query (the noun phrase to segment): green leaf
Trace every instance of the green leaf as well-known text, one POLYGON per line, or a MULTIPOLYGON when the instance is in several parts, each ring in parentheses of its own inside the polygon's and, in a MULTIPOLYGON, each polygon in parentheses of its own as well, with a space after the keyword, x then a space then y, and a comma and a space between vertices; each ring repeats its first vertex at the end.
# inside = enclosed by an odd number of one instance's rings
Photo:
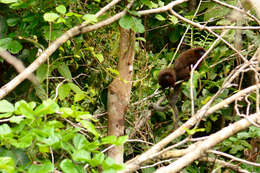
POLYGON ((151 9, 153 8, 157 8, 159 6, 153 2, 149 0, 142 0, 140 1, 151 9))
POLYGON ((8 124, 2 124, 4 125, 0 125, 0 134, 1 136, 6 135, 8 135, 12 132, 11 129, 8 124))
POLYGON ((61 142, 61 148, 68 152, 68 153, 73 154, 71 153, 75 150, 73 146, 69 143, 65 142, 61 142))
POLYGON ((71 17, 69 16, 81 17, 83 15, 71 12, 69 12, 65 15, 67 16, 71 17))
POLYGON ((64 18, 60 17, 59 17, 57 21, 57 23, 64 23, 65 25, 66 21, 64 18))
POLYGON ((49 161, 45 161, 44 163, 40 164, 32 164, 29 169, 29 173, 47 173, 54 172, 54 165, 49 161))
POLYGON ((62 14, 65 14, 66 12, 66 7, 63 5, 58 5, 60 6, 56 7, 56 11, 62 14))
POLYGON ((250 136, 255 137, 260 137, 260 128, 259 128, 255 126, 251 126, 250 128, 249 126, 249 130, 250 136))
POLYGON ((10 119, 11 124, 12 123, 16 123, 18 124, 23 120, 25 119, 22 117, 12 116, 10 119))
POLYGON ((86 129, 97 137, 99 137, 99 134, 96 129, 94 125, 89 121, 85 120, 81 120, 80 122, 83 127, 86 128, 86 129))
POLYGON ((88 119, 89 121, 89 119, 95 122, 99 121, 93 117, 89 112, 87 112, 83 114, 78 116, 78 118, 82 119, 86 119, 84 120, 88 119))
POLYGON ((119 71, 115 69, 111 68, 105 68, 108 70, 112 73, 116 75, 119 75, 119 71))
POLYGON ((59 98, 60 100, 64 100, 67 96, 69 96, 71 88, 70 87, 68 84, 63 84, 58 88, 58 92, 59 98))
POLYGON ((112 144, 116 143, 117 138, 115 137, 117 136, 108 136, 101 139, 102 144, 112 144))
POLYGON ((141 41, 146 42, 146 39, 142 37, 137 37, 136 40, 140 40, 141 41))
POLYGON ((178 18, 174 16, 170 16, 169 20, 170 18, 170 20, 173 24, 177 24, 178 22, 178 18))
POLYGON ((133 22, 131 29, 135 32, 138 33, 144 33, 145 29, 143 23, 142 25, 142 20, 132 16, 133 22))
POLYGON ((11 112, 6 113, 0 114, 0 119, 3 118, 7 118, 11 116, 12 116, 13 113, 11 112))
POLYGON ((103 153, 98 153, 94 155, 94 156, 89 162, 92 167, 95 167, 101 164, 102 164, 103 160, 104 162, 105 157, 103 153))
POLYGON ((90 160, 91 158, 90 152, 89 152, 85 150, 77 150, 73 153, 72 157, 74 161, 81 162, 86 162, 90 160))
POLYGON ((120 26, 124 28, 130 30, 128 29, 132 29, 135 32, 139 33, 143 33, 145 31, 144 26, 142 23, 141 19, 139 19, 133 16, 127 15, 126 15, 122 17, 119 22, 120 26))
POLYGON ((8 50, 13 54, 17 54, 23 47, 18 41, 14 40, 10 41, 12 42, 9 42, 8 46, 8 50))
POLYGON ((128 136, 121 136, 117 138, 115 145, 121 145, 125 143, 128 139, 128 136))
POLYGON ((12 27, 16 26, 21 19, 17 17, 15 18, 11 18, 7 19, 7 22, 8 26, 12 27))
POLYGON ((59 112, 60 112, 64 113, 60 116, 64 118, 70 117, 73 117, 74 113, 74 112, 71 108, 63 107, 61 108, 60 108, 59 112))
POLYGON ((98 21, 96 16, 93 14, 86 14, 82 17, 83 19, 84 20, 88 23, 94 24, 95 23, 98 21))
POLYGON ((45 12, 44 16, 43 16, 45 21, 49 22, 53 22, 60 16, 56 13, 50 12, 46 13, 45 12))
POLYGON ((165 21, 166 20, 162 15, 158 14, 157 15, 156 13, 155 18, 160 21, 165 21))
POLYGON ((13 3, 17 2, 17 0, 0 0, 0 3, 5 3, 6 4, 13 3))
POLYGON ((36 85, 38 86, 34 86, 35 91, 37 96, 42 100, 44 100, 48 98, 48 96, 46 92, 46 88, 45 90, 44 85, 36 85))
POLYGON ((108 159, 107 157, 103 163, 102 164, 102 168, 103 166, 104 170, 111 169, 111 168, 115 170, 121 170, 125 167, 121 166, 123 165, 117 164, 116 163, 112 158, 108 157, 108 159))
POLYGON ((24 115, 26 118, 31 119, 35 119, 34 113, 32 105, 29 104, 23 100, 20 101, 15 103, 15 113, 17 114, 24 115))
POLYGON ((59 64, 57 70, 58 68, 58 71, 63 77, 71 82, 72 81, 72 77, 69 67, 63 62, 59 64))
POLYGON ((13 159, 10 157, 0 157, 0 170, 4 171, 2 172, 5 173, 11 173, 15 172, 15 165, 13 159))
POLYGON ((47 75, 46 76, 48 68, 47 64, 43 64, 37 69, 36 74, 36 76, 40 83, 44 81, 46 79, 47 75))
POLYGON ((100 63, 102 63, 104 60, 104 58, 102 54, 95 54, 94 56, 97 58, 100 63))
POLYGON ((241 132, 237 134, 238 139, 248 139, 250 136, 248 132, 241 132))
POLYGON ((68 159, 64 159, 60 164, 60 166, 63 172, 66 173, 79 173, 79 171, 78 171, 76 166, 74 165, 72 161, 68 159))
POLYGON ((14 108, 13 104, 12 104, 6 100, 0 100, 0 113, 14 112, 15 109, 14 108))
POLYGON ((0 39, 0 48, 3 48, 4 50, 8 49, 9 42, 10 44, 12 40, 11 38, 3 38, 5 39, 0 39))
POLYGON ((32 143, 33 139, 33 137, 31 133, 28 133, 18 139, 17 141, 13 141, 12 144, 14 146, 17 148, 25 148, 29 147, 32 143))
POLYGON ((203 132, 206 130, 203 128, 196 128, 198 129, 194 128, 190 130, 186 128, 183 129, 190 135, 192 135, 196 133, 197 132, 203 132))
POLYGON ((232 154, 236 154, 240 151, 242 151, 246 148, 241 145, 232 145, 232 147, 230 151, 228 151, 232 154))
POLYGON ((82 100, 86 97, 85 93, 76 93, 74 96, 74 102, 77 102, 82 100))
POLYGON ((86 136, 84 136, 80 134, 76 134, 74 138, 73 139, 73 143, 74 147, 78 150, 82 149, 88 142, 85 137, 86 136))
POLYGON ((58 143, 60 140, 60 135, 58 134, 52 134, 52 135, 46 138, 43 138, 39 140, 48 146, 51 146, 58 143))
POLYGON ((68 83, 68 86, 76 93, 83 93, 85 92, 81 90, 78 86, 73 83, 68 83))
POLYGON ((153 167, 149 168, 151 167, 146 168, 142 169, 142 173, 151 173, 155 172, 156 169, 153 167))
POLYGON ((39 115, 40 116, 49 114, 56 113, 59 109, 59 108, 58 104, 54 101, 50 99, 44 101, 42 101, 44 102, 35 109, 35 114, 39 115))

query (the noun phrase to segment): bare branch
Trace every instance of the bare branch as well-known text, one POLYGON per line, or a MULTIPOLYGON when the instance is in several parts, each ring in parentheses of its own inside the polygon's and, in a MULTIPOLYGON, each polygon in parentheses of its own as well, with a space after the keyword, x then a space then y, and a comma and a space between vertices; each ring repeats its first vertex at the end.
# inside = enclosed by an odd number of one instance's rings
POLYGON ((100 10, 100 11, 96 13, 96 17, 98 17, 105 13, 105 12, 111 8, 119 2, 122 0, 114 0, 111 2, 100 10))
MULTIPOLYGON (((1 48, 0 49, 0 55, 3 59, 14 67, 18 73, 20 73, 25 70, 25 67, 21 60, 20 60, 14 56, 12 55, 7 51, 1 48)), ((27 78, 33 83, 36 85, 40 83, 39 82, 36 77, 32 72, 27 78)))
MULTIPOLYGON (((112 23, 121 18, 127 11, 127 9, 126 9, 114 16, 96 24, 86 27, 84 27, 88 24, 85 22, 78 26, 76 26, 69 30, 64 34, 54 41, 37 59, 29 66, 22 72, 8 83, 1 88, 0 91, 0 99, 4 97, 5 96, 24 80, 28 76, 34 72, 40 65, 46 61, 48 57, 52 55, 59 47, 69 39, 79 34, 92 31, 104 26, 112 23)), ((134 1, 135 0, 131 0, 127 7, 128 8, 130 8, 134 1)), ((98 13, 97 17, 103 13, 98 13)), ((115 0, 110 3, 115 3, 115 0)), ((105 10, 102 11, 105 12, 105 10)))
MULTIPOLYGON (((214 158, 204 157, 200 159, 200 161, 209 162, 215 163, 221 165, 219 166, 229 168, 239 173, 250 173, 250 172, 244 169, 243 169, 237 165, 232 164, 224 161, 222 160, 221 160, 214 158)), ((216 169, 218 169, 217 167, 216 169)))
POLYGON ((171 9, 175 6, 180 4, 184 2, 186 2, 189 0, 177 0, 175 1, 174 1, 165 6, 163 6, 159 8, 147 10, 139 11, 138 13, 141 15, 146 15, 156 13, 160 13, 165 12, 171 9))
POLYGON ((245 160, 238 158, 229 154, 214 150, 210 150, 207 152, 211 153, 223 156, 236 161, 246 164, 258 167, 260 167, 260 164, 258 163, 256 163, 245 160))
MULTIPOLYGON (((209 149, 213 147, 217 144, 221 142, 225 139, 242 130, 247 128, 252 124, 246 119, 242 119, 224 128, 218 132, 209 136, 206 140, 202 142, 191 152, 176 160, 176 161, 169 165, 161 168, 156 171, 156 173, 174 173, 179 171, 183 168, 191 163, 195 160, 199 158, 209 149)), ((250 120, 255 122, 260 121, 260 113, 257 113, 250 116, 250 120)), ((196 144, 196 143, 192 145, 189 148, 196 144)))
POLYGON ((184 129, 188 129, 191 128, 195 123, 196 125, 197 120, 203 118, 201 117, 206 116, 226 106, 237 99, 249 93, 254 91, 258 88, 260 88, 260 84, 258 84, 247 88, 238 92, 232 96, 217 104, 208 109, 203 109, 204 107, 202 108, 192 117, 181 126, 172 133, 170 134, 155 145, 151 148, 142 154, 133 159, 126 162, 126 168, 123 172, 122 170, 121 173, 126 173, 134 171, 138 169, 140 164, 148 160, 153 158, 155 153, 159 152, 161 149, 173 140, 185 133, 187 131, 184 129))
POLYGON ((260 25, 260 23, 259 19, 258 19, 254 16, 252 15, 248 12, 244 11, 244 10, 239 8, 226 3, 218 0, 211 0, 221 5, 232 9, 247 15, 248 16, 254 20, 260 25))

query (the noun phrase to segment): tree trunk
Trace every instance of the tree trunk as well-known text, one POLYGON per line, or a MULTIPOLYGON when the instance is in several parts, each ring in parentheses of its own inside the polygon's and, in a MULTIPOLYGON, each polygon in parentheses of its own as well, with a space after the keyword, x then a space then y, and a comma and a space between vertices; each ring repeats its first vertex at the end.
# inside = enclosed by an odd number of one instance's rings
MULTIPOLYGON (((109 86, 108 91, 108 100, 107 104, 108 110, 108 135, 120 136, 124 135, 124 117, 127 107, 129 103, 132 83, 133 67, 134 52, 135 40, 135 33, 132 31, 124 29, 120 27, 120 50, 118 66, 119 76, 115 79, 113 81, 109 86)), ((108 151, 108 156, 114 159, 118 163, 123 163, 123 145, 121 146, 116 146, 112 148, 108 151)))

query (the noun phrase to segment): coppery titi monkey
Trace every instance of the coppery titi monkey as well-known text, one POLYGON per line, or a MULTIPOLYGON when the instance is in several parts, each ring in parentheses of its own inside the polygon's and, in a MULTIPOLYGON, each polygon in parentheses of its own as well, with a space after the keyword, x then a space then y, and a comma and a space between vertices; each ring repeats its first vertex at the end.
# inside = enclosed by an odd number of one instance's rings
MULTIPOLYGON (((175 85, 176 81, 183 80, 187 80, 190 78, 191 66, 191 65, 195 65, 197 62, 203 55, 206 52, 204 48, 199 47, 197 48, 192 48, 180 54, 178 58, 176 60, 174 64, 173 68, 167 68, 163 70, 159 73, 158 79, 160 86, 161 84, 162 89, 164 89, 168 87, 170 88, 174 88, 174 93, 172 94, 170 93, 167 97, 169 103, 174 110, 175 114, 175 118, 176 122, 178 118, 178 111, 176 105, 177 100, 180 92, 181 90, 181 84, 179 84, 175 85)), ((201 63, 196 67, 199 68, 201 64, 201 63)))
MULTIPOLYGON (((201 58, 206 51, 205 50, 204 48, 198 47, 199 48, 195 48, 189 49, 186 51, 180 54, 180 55, 176 60, 174 64, 173 68, 169 68, 162 70, 159 74, 158 79, 159 83, 163 89, 169 87, 173 87, 175 86, 175 82, 181 80, 188 80, 190 76, 191 66, 191 65, 195 65, 197 61, 201 58)), ((202 63, 200 63, 197 68, 199 68, 201 64, 202 63)))

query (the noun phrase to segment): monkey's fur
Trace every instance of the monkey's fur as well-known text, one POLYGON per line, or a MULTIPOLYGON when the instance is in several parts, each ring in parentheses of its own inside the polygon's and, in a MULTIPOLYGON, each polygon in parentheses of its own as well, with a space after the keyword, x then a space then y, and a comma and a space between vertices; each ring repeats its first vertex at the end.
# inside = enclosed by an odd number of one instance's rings
MULTIPOLYGON (((159 83, 163 89, 169 87, 173 87, 175 86, 175 82, 181 80, 188 80, 190 76, 191 66, 191 65, 195 65, 198 60, 202 57, 205 52, 205 49, 204 49, 200 47, 196 48, 193 48, 186 51, 180 54, 180 55, 176 60, 174 64, 173 68, 169 68, 162 70, 159 74, 158 79, 159 83)), ((200 63, 197 68, 199 68, 201 64, 202 63, 200 63)))
MULTIPOLYGON (((206 52, 204 48, 199 47, 197 48, 192 48, 180 54, 178 58, 176 60, 174 64, 173 68, 167 68, 163 70, 159 73, 158 79, 159 83, 160 84, 162 89, 164 89, 168 87, 170 88, 174 88, 174 93, 169 92, 168 96, 167 97, 169 103, 173 109, 175 113, 175 127, 177 127, 178 111, 176 105, 177 100, 180 92, 181 92, 181 83, 175 85, 176 81, 183 80, 188 80, 190 77, 191 65, 195 65, 197 62, 203 55, 206 52)), ((196 67, 199 68, 201 64, 201 63, 196 67)))

